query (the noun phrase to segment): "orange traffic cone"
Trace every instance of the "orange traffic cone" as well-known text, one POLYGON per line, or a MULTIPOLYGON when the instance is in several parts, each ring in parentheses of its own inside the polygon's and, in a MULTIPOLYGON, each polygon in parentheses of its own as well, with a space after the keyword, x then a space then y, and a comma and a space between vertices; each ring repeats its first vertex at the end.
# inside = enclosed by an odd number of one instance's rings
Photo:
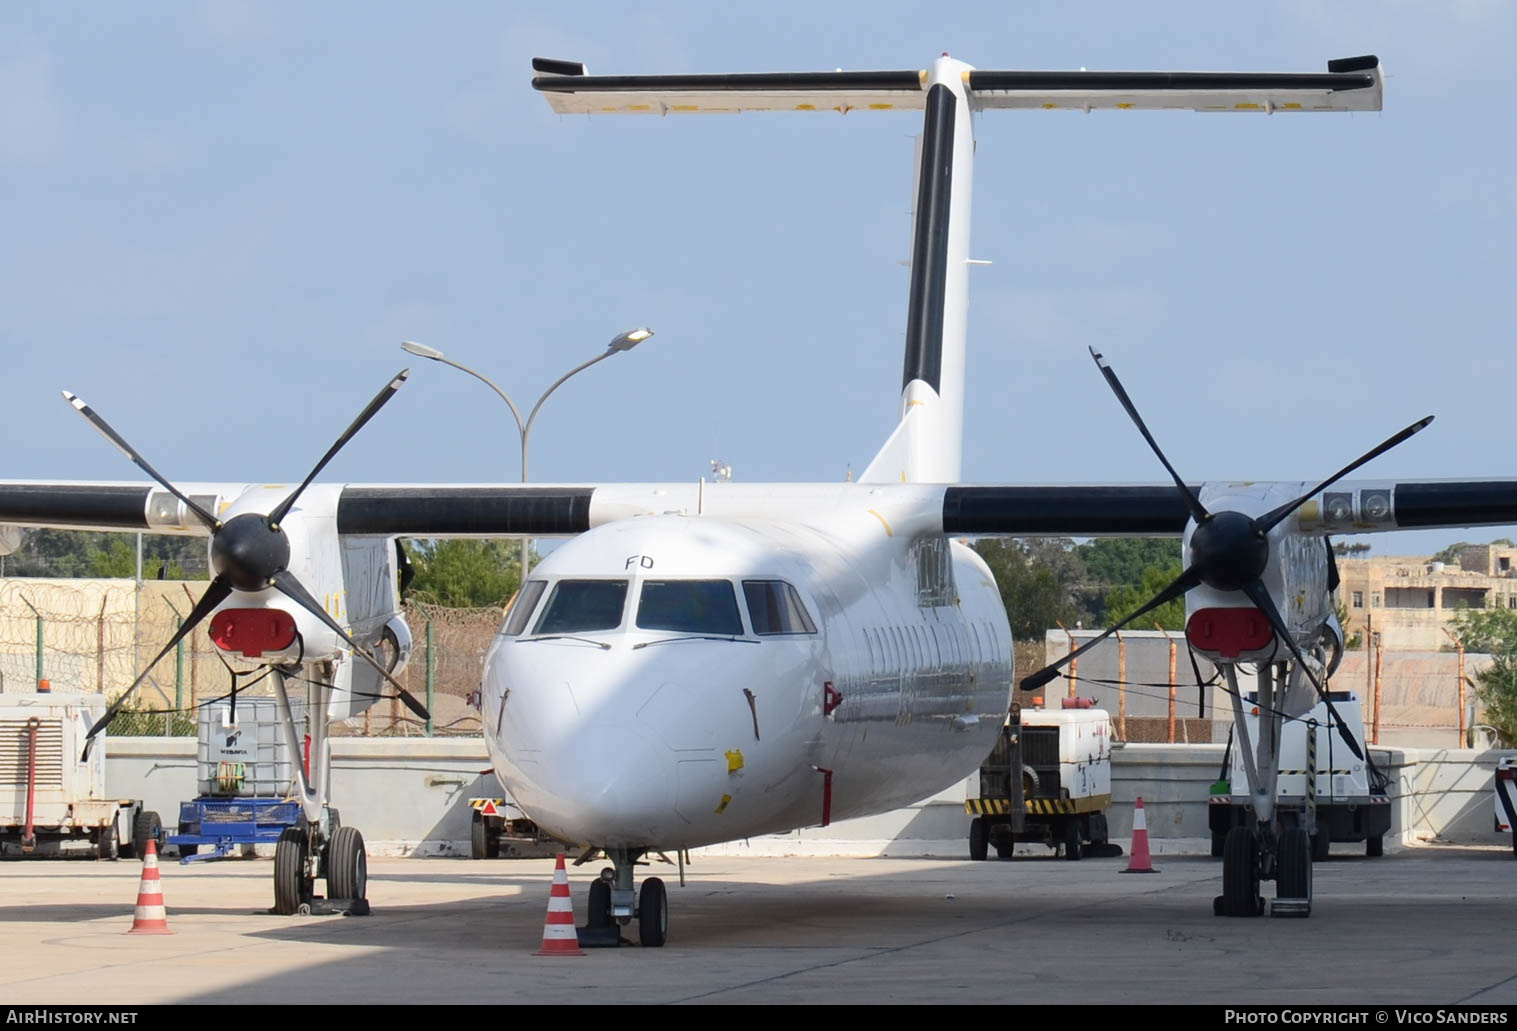
POLYGON ((572 902, 563 853, 558 853, 544 926, 542 944, 536 955, 553 956, 580 956, 585 955, 579 947, 572 902))
POLYGON ((1152 866, 1143 800, 1141 796, 1136 798, 1133 819, 1130 865, 1122 873, 1154 873, 1159 872, 1152 866))
POLYGON ((128 934, 171 934, 166 918, 166 910, 161 890, 155 840, 149 837, 146 846, 133 923, 128 934))

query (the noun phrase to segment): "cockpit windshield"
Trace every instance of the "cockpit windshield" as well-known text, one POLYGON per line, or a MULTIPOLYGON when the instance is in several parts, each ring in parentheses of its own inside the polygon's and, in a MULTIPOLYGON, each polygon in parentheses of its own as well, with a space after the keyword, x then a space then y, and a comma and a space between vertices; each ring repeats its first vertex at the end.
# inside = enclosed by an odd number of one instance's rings
POLYGON ((536 635, 578 633, 617 629, 621 624, 627 589, 627 580, 562 580, 555 585, 544 610, 534 630, 536 635))
POLYGON ((744 633, 733 584, 725 580, 677 580, 665 581, 649 580, 643 582, 636 621, 637 628, 707 635, 740 636, 744 633))

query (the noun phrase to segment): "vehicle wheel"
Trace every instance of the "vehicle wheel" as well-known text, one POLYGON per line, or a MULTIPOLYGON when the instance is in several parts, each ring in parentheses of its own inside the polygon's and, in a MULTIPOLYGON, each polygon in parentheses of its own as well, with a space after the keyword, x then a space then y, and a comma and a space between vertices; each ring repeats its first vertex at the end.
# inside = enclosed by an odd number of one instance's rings
POLYGON ((1015 848, 1015 840, 1007 840, 995 846, 998 858, 1003 859, 1009 859, 1014 856, 1015 848))
POLYGON ((668 923, 668 911, 667 894, 662 880, 655 877, 645 878, 640 890, 638 912, 640 944, 647 947, 662 947, 666 942, 668 923))
POLYGON ((284 828, 277 840, 274 867, 274 911, 280 915, 293 915, 310 898, 312 882, 306 877, 306 867, 309 854, 309 841, 303 827, 293 826, 284 828))
POLYGON ((1211 830, 1211 856, 1214 858, 1222 858, 1224 854, 1224 850, 1227 833, 1227 831, 1211 830))
POLYGON ((193 856, 198 853, 199 846, 195 844, 183 844, 177 846, 178 851, 181 858, 185 858, 193 856))
POLYGON ((164 844, 164 834, 161 820, 157 812, 139 811, 134 821, 132 833, 132 846, 134 856, 139 859, 145 856, 148 839, 153 840, 157 851, 161 852, 164 844))
POLYGON ((1325 862, 1330 858, 1331 835, 1327 828, 1321 826, 1317 833, 1311 837, 1311 854, 1313 862, 1325 862))
POLYGON ((1252 830, 1246 827, 1234 827, 1228 833, 1224 844, 1223 865, 1223 891, 1219 915, 1239 917, 1251 917, 1259 914, 1259 890, 1258 843, 1252 830))
POLYGON ((1309 836, 1303 828, 1293 827, 1286 830, 1280 835, 1277 877, 1277 898, 1310 900, 1312 896, 1311 845, 1309 836))
POLYGON ((367 867, 365 846, 361 833, 354 827, 338 827, 330 843, 327 879, 328 890, 330 898, 360 900, 366 898, 367 867))
POLYGON ((971 823, 969 837, 969 858, 973 861, 982 861, 987 858, 988 850, 988 825, 983 818, 975 817, 971 823))
POLYGON ((611 926, 611 887, 605 880, 598 878, 590 885, 588 906, 587 927, 591 929, 603 929, 611 926))
POLYGON ((472 815, 471 826, 471 858, 477 860, 485 859, 488 854, 488 830, 484 817, 476 810, 472 815))
POLYGON ((1092 844, 1098 846, 1105 846, 1109 841, 1109 835, 1106 816, 1103 812, 1092 813, 1089 819, 1089 839, 1092 844))
POLYGON ((1065 851, 1065 859, 1073 861, 1081 858, 1082 851, 1081 846, 1081 833, 1080 824, 1077 819, 1071 819, 1064 824, 1063 839, 1065 851))
POLYGON ((1366 855, 1369 857, 1379 857, 1383 855, 1383 837, 1379 835, 1375 835, 1366 838, 1366 855))
POLYGON ((106 861, 114 861, 118 859, 119 853, 119 833, 116 819, 114 817, 109 824, 99 829, 96 836, 97 858, 106 861))

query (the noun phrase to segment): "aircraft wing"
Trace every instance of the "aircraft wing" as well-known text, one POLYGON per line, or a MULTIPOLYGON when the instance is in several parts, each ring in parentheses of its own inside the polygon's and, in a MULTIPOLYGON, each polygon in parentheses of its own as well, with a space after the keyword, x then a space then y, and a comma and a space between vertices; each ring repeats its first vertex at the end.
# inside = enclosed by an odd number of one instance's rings
MULTIPOLYGON (((448 537, 565 537, 625 518, 664 513, 794 521, 863 516, 871 523, 883 517, 896 534, 945 533, 954 536, 1179 536, 1184 530, 1189 513, 1172 484, 1000 485, 861 484, 625 483, 621 484, 348 484, 341 487, 333 514, 338 533, 357 536, 448 537)), ((1344 480, 1301 506, 1300 531, 1337 534, 1517 524, 1517 480, 1431 480, 1344 480)), ((207 531, 176 498, 156 485, 140 483, 0 481, 0 525, 205 536, 207 531)), ((254 484, 191 483, 183 490, 200 505, 217 514, 254 484)))

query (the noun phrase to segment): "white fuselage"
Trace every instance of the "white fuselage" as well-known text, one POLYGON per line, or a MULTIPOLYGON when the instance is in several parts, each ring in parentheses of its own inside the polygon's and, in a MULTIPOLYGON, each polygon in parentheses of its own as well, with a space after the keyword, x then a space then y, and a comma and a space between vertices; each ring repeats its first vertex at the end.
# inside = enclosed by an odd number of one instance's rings
POLYGON ((941 537, 897 538, 872 519, 873 534, 851 524, 826 529, 794 523, 662 514, 610 523, 567 542, 539 564, 519 604, 534 603, 523 632, 511 635, 512 612, 486 658, 481 701, 486 740, 498 778, 517 804, 549 832, 568 841, 599 846, 683 848, 820 824, 828 802, 831 820, 886 811, 930 795, 977 769, 997 735, 1011 694, 1011 637, 1003 605, 988 569, 971 549, 941 537), (708 593, 730 583, 742 625, 723 635, 639 628, 643 591, 680 591, 682 581, 704 582, 708 593), (602 615, 596 628, 561 636, 539 630, 560 582, 625 581, 627 590, 619 616, 602 615), (792 585, 815 631, 762 635, 748 603, 755 583, 792 585), (843 697, 829 715, 827 685, 843 697))

